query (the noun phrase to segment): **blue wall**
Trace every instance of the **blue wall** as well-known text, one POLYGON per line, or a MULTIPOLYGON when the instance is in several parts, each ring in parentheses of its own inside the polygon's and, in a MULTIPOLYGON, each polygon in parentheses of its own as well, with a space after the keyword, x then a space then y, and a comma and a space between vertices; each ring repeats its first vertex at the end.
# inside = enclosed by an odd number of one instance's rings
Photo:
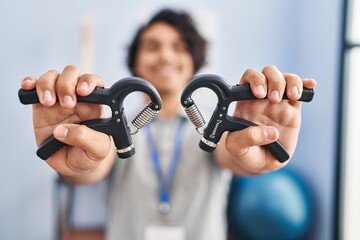
POLYGON ((225 77, 230 83, 236 83, 245 69, 249 67, 260 69, 266 65, 275 64, 284 72, 294 72, 303 77, 314 77, 318 82, 315 99, 311 104, 303 104, 303 125, 297 151, 289 167, 296 169, 304 176, 311 186, 317 206, 314 239, 321 240, 332 239, 332 224, 334 220, 334 194, 336 139, 337 96, 341 7, 341 0, 296 1, 278 0, 228 1, 202 0, 163 1, 159 0, 147 1, 143 0, 123 1, 68 0, 56 1, 36 0, 32 1, 20 0, 5 1, 0 0, 0 62, 2 90, 0 105, 1 115, 0 134, 1 163, 0 174, 0 239, 50 239, 54 231, 54 221, 53 198, 55 173, 35 155, 36 147, 32 130, 31 107, 20 105, 17 95, 21 79, 27 75, 39 76, 48 69, 61 69, 68 64, 80 65, 80 23, 87 14, 92 13, 96 14, 95 33, 96 50, 94 72, 103 77, 108 86, 116 80, 129 75, 123 63, 124 49, 139 22, 138 16, 143 12, 150 12, 164 6, 175 6, 187 9, 202 16, 212 16, 209 26, 206 26, 206 18, 199 18, 211 39, 211 61, 208 70, 225 77))

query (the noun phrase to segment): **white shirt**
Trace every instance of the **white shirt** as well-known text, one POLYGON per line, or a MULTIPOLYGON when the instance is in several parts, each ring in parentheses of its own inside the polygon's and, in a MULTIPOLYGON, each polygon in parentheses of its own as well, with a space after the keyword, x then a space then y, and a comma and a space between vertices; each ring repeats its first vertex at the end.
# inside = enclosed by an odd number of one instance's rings
MULTIPOLYGON (((226 210, 227 196, 231 173, 219 167, 216 163, 212 154, 203 151, 198 146, 201 137, 190 122, 186 120, 186 125, 184 139, 181 146, 181 152, 171 192, 171 210, 169 217, 173 223, 185 228, 187 240, 217 240, 226 239, 226 210)), ((111 177, 108 210, 107 239, 114 240, 142 240, 142 232, 147 225, 157 222, 159 218, 158 205, 158 181, 151 161, 149 143, 142 129, 138 134, 133 136, 134 145, 136 149, 135 155, 128 159, 118 159, 111 177)), ((181 120, 182 116, 178 116, 174 119, 168 120, 155 119, 150 124, 150 128, 160 155, 162 171, 166 174, 173 149, 174 138, 181 120)))

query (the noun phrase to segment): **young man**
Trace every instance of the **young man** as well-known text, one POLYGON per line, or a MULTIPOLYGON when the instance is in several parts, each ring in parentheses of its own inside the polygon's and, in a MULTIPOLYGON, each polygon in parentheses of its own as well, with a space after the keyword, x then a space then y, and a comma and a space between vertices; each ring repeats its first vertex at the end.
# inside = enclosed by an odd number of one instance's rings
POLYGON ((284 166, 261 146, 280 139, 291 156, 294 152, 300 127, 301 113, 301 102, 297 102, 302 92, 303 87, 314 88, 316 84, 315 80, 301 78, 295 74, 281 73, 275 66, 267 66, 261 72, 253 69, 246 70, 240 80, 240 84, 249 83, 253 93, 259 100, 238 102, 233 115, 255 122, 260 125, 224 135, 213 154, 202 151, 198 146, 199 136, 192 125, 186 118, 181 107, 180 96, 185 86, 205 62, 206 43, 195 27, 189 14, 165 9, 156 14, 151 20, 138 31, 129 49, 128 58, 128 65, 132 73, 149 81, 158 90, 163 102, 162 109, 156 118, 133 138, 137 151, 133 157, 125 160, 117 160, 115 149, 110 137, 106 135, 75 123, 84 120, 102 117, 103 109, 100 105, 76 103, 76 94, 83 96, 90 94, 96 86, 103 86, 103 82, 99 76, 92 74, 81 74, 77 67, 69 65, 61 72, 50 70, 38 79, 31 76, 25 78, 22 83, 22 88, 26 90, 36 88, 41 103, 33 106, 33 115, 35 136, 38 146, 52 133, 58 140, 68 143, 69 147, 63 148, 48 159, 47 163, 63 177, 74 183, 90 183, 103 179, 113 168, 111 180, 107 234, 107 239, 150 239, 152 234, 162 234, 169 231, 178 237, 185 233, 186 239, 226 239, 225 207, 230 173, 246 175, 256 175, 279 169, 284 166), (281 101, 280 97, 286 91, 290 101, 281 101))

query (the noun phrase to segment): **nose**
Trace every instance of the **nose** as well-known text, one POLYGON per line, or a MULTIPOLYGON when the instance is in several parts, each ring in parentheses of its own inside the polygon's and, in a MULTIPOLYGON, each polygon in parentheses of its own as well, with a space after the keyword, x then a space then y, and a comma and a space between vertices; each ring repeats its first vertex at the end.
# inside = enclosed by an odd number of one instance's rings
POLYGON ((175 52, 172 48, 167 46, 163 46, 160 50, 159 55, 159 59, 160 57, 161 62, 167 62, 165 63, 173 61, 176 57, 176 53, 175 52))

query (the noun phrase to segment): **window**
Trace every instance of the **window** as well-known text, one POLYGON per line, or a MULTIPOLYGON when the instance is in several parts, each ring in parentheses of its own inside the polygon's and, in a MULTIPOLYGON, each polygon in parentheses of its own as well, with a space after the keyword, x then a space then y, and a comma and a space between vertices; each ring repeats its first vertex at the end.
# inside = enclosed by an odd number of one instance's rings
POLYGON ((349 240, 356 239, 360 239, 360 230, 359 226, 360 218, 360 129, 360 44, 360 0, 349 0, 345 1, 344 16, 344 30, 343 39, 342 62, 341 85, 342 83, 342 107, 340 119, 341 124, 340 128, 341 134, 341 147, 339 156, 340 164, 340 185, 339 232, 339 238, 349 240))

